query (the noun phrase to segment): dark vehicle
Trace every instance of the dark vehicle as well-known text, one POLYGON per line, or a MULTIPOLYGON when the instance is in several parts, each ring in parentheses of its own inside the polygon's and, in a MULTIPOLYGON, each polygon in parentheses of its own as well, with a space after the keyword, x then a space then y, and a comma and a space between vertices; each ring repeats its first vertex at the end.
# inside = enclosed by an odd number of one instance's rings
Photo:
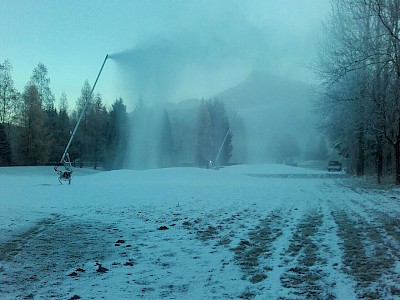
POLYGON ((328 165, 328 170, 329 172, 334 171, 342 172, 340 171, 342 171, 342 164, 340 162, 336 161, 330 161, 328 165))

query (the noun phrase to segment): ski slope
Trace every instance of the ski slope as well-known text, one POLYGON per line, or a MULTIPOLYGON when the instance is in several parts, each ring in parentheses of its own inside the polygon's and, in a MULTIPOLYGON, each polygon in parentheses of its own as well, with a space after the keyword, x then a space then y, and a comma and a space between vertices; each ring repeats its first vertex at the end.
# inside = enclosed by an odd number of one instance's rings
POLYGON ((343 174, 278 165, 243 165, 214 170, 191 168, 175 168, 140 171, 126 170, 103 172, 76 168, 71 185, 60 185, 51 167, 28 167, 0 168, 0 299, 17 299, 145 299, 352 299, 373 298, 400 299, 400 191, 396 189, 381 189, 363 188, 354 180, 343 174))

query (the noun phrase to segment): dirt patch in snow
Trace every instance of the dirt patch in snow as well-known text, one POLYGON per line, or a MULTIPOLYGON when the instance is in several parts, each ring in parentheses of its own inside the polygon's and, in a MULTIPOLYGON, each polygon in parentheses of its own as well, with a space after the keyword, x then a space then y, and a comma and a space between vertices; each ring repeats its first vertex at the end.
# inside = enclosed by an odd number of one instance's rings
POLYGON ((51 283, 50 291, 47 297, 64 298, 68 295, 60 294, 57 287, 62 285, 69 271, 84 265, 88 261, 102 261, 111 254, 111 245, 107 238, 107 227, 97 223, 95 228, 92 222, 72 220, 56 215, 51 218, 41 220, 28 230, 17 235, 12 239, 0 245, 0 262, 1 266, 0 281, 0 298, 9 294, 18 295, 17 298, 27 299, 35 297, 36 291, 49 284, 50 279, 58 278, 51 283))

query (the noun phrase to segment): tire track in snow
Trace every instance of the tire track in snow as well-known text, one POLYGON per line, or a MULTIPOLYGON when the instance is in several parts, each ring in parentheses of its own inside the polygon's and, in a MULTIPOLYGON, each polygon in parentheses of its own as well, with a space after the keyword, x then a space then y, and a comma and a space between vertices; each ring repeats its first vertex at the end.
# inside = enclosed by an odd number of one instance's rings
POLYGON ((386 190, 383 186, 378 186, 379 188, 375 188, 376 185, 369 187, 362 186, 360 183, 354 180, 339 180, 335 182, 343 188, 352 192, 354 196, 352 198, 352 202, 357 205, 363 205, 363 207, 368 207, 375 211, 377 210, 381 212, 386 213, 391 215, 396 214, 400 211, 400 198, 399 191, 390 189, 386 190))
POLYGON ((387 247, 390 247, 393 251, 393 255, 397 257, 397 260, 400 260, 400 215, 399 210, 394 209, 392 205, 394 203, 389 203, 390 207, 388 207, 380 201, 387 198, 379 195, 362 194, 357 191, 356 198, 351 198, 351 202, 354 208, 363 219, 368 221, 379 233, 384 241, 387 247))
POLYGON ((282 243, 281 239, 284 232, 283 228, 288 227, 289 219, 289 211, 284 211, 281 209, 267 213, 265 217, 253 208, 249 207, 240 211, 228 213, 226 210, 216 212, 213 216, 208 215, 206 218, 198 218, 184 223, 188 230, 194 230, 196 233, 196 238, 206 245, 213 245, 214 252, 218 252, 218 247, 222 247, 232 252, 233 256, 231 261, 225 260, 221 261, 221 272, 225 265, 234 264, 240 268, 242 275, 240 279, 248 281, 249 285, 237 297, 244 299, 251 299, 258 295, 265 295, 266 290, 270 280, 269 275, 276 268, 280 261, 275 261, 279 254, 282 243))
POLYGON ((383 266, 386 266, 376 284, 379 291, 386 296, 400 296, 400 279, 396 270, 400 270, 400 216, 398 210, 388 209, 384 205, 379 205, 379 201, 381 197, 371 197, 368 193, 364 197, 357 193, 359 197, 352 199, 352 203, 358 213, 363 225, 369 233, 369 238, 365 242, 367 251, 372 252, 376 258, 383 261, 383 266), (387 261, 391 261, 389 266, 387 261))
POLYGON ((321 241, 319 237, 324 216, 320 209, 315 209, 308 212, 302 216, 297 225, 290 240, 290 244, 284 254, 286 264, 289 266, 282 275, 280 279, 283 287, 289 289, 290 293, 296 297, 314 298, 323 299, 331 299, 335 298, 332 292, 332 287, 325 281, 326 275, 324 266, 328 263, 321 255, 321 241))
POLYGON ((343 252, 342 262, 343 272, 353 277, 356 282, 356 289, 358 297, 362 298, 371 299, 392 297, 400 294, 397 287, 398 283, 397 275, 394 271, 395 267, 395 259, 392 254, 392 250, 388 246, 386 235, 381 231, 381 224, 374 219, 375 217, 360 209, 355 210, 348 205, 347 207, 337 208, 332 210, 332 215, 338 227, 338 236, 342 241, 341 248, 343 252))
POLYGON ((293 208, 293 209, 285 211, 285 220, 283 234, 272 244, 272 248, 275 249, 270 259, 271 271, 268 278, 268 281, 263 282, 266 288, 261 295, 266 296, 269 298, 275 298, 279 295, 287 295, 286 289, 282 286, 281 279, 282 275, 286 272, 287 266, 287 258, 285 257, 285 253, 289 247, 290 243, 290 238, 292 237, 300 218, 304 212, 301 211, 297 208, 293 208))
POLYGON ((269 295, 273 298, 282 292, 283 287, 281 285, 280 276, 284 271, 285 265, 282 259, 281 254, 288 245, 288 238, 297 221, 300 211, 296 208, 286 209, 280 208, 267 214, 264 218, 259 217, 259 223, 254 227, 249 229, 246 236, 241 239, 237 246, 231 249, 235 254, 234 261, 241 268, 243 275, 241 280, 248 280, 250 284, 245 289, 239 297, 245 299, 251 299, 257 296, 266 297, 269 295))
POLYGON ((385 195, 367 192, 363 192, 358 188, 351 186, 352 182, 335 181, 339 188, 338 193, 332 193, 332 186, 325 186, 327 193, 331 193, 328 203, 331 210, 331 215, 337 225, 337 235, 341 242, 339 246, 342 253, 342 261, 340 265, 343 273, 352 277, 354 281, 355 297, 371 299, 396 297, 400 296, 398 272, 399 267, 399 242, 390 236, 390 232, 395 235, 393 224, 389 220, 393 220, 393 215, 398 215, 397 205, 385 195))
POLYGON ((371 221, 384 239, 388 246, 392 248, 394 257, 395 255, 398 261, 400 261, 400 208, 400 202, 395 191, 382 191, 374 189, 369 190, 364 188, 351 188, 355 193, 357 197, 354 197, 351 201, 363 218, 371 221))
POLYGON ((285 219, 284 219, 281 211, 275 211, 277 212, 272 212, 266 217, 260 220, 260 223, 248 232, 248 239, 244 239, 235 247, 231 249, 235 254, 234 260, 240 267, 244 275, 243 279, 247 279, 254 284, 264 281, 268 277, 267 273, 272 270, 269 259, 270 259, 274 250, 271 245, 284 233, 282 229, 285 224, 285 219))

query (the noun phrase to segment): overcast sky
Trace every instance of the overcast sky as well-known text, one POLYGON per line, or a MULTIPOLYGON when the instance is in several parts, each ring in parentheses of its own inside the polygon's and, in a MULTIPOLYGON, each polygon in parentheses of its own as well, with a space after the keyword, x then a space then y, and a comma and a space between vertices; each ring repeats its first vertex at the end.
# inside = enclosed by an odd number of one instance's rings
POLYGON ((321 25, 329 9, 329 0, 256 0, 237 1, 233 0, 168 0, 121 0, 117 1, 73 0, 0 0, 0 63, 9 58, 13 67, 13 78, 17 89, 22 92, 38 62, 44 63, 48 69, 52 90, 58 100, 63 90, 73 106, 86 79, 93 84, 106 54, 129 53, 125 60, 119 60, 117 55, 107 61, 96 90, 102 94, 104 102, 109 105, 118 97, 136 97, 150 92, 145 89, 168 93, 169 100, 179 100, 186 97, 209 97, 241 81, 254 69, 265 69, 277 74, 312 83, 313 77, 306 67, 310 65, 314 56, 321 25), (127 77, 135 81, 132 85, 136 92, 132 94, 124 91, 127 84, 127 77), (132 60, 130 68, 135 68, 134 76, 124 67, 132 60), (168 77, 167 83, 161 80, 168 77))

